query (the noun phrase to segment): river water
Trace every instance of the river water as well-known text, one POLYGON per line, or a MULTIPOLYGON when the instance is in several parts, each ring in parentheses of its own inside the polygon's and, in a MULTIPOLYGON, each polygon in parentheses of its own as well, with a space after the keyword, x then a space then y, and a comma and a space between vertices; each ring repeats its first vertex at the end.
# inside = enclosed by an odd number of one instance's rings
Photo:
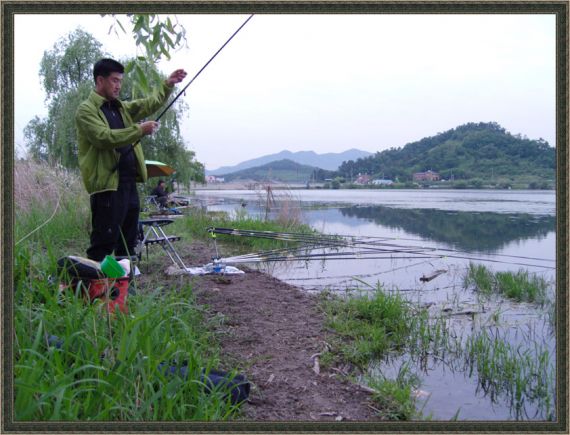
POLYGON ((537 382, 549 385, 550 404, 534 393, 517 399, 500 388, 490 388, 477 374, 477 369, 462 362, 443 359, 439 356, 419 362, 404 355, 396 355, 371 367, 371 374, 395 378, 402 367, 406 367, 420 378, 421 384, 416 393, 423 414, 435 420, 540 420, 552 417, 554 406, 555 341, 553 311, 555 298, 556 232, 556 199, 554 191, 420 190, 314 190, 274 191, 268 206, 268 197, 265 191, 217 191, 196 191, 196 200, 209 210, 256 216, 287 214, 295 216, 322 233, 358 237, 380 238, 402 249, 420 249, 422 255, 394 254, 380 258, 351 258, 263 263, 257 267, 284 281, 313 292, 327 290, 341 293, 357 289, 365 291, 381 286, 384 291, 397 292, 412 302, 427 307, 435 316, 447 312, 449 326, 461 337, 481 331, 507 342, 521 355, 548 358, 548 370, 539 375, 551 379, 537 382), (513 302, 501 297, 482 300, 473 290, 464 288, 463 278, 470 262, 484 265, 494 272, 527 270, 531 276, 540 276, 549 283, 549 298, 554 303, 544 306, 513 302), (434 276, 429 282, 419 279, 434 276), (425 249, 434 255, 423 255, 425 249))

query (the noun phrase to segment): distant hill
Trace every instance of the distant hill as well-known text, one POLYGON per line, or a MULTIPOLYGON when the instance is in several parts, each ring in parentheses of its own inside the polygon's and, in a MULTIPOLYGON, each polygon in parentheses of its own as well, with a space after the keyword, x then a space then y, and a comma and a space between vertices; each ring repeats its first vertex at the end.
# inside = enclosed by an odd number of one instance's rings
POLYGON ((286 150, 279 153, 264 156, 246 161, 234 166, 227 166, 212 170, 206 170, 206 175, 225 175, 246 169, 261 166, 274 161, 289 160, 304 165, 321 168, 327 170, 337 170, 344 161, 354 160, 372 155, 372 153, 355 149, 351 149, 340 153, 330 153, 318 154, 312 151, 291 152, 286 150))
POLYGON ((268 181, 279 181, 287 183, 305 183, 310 180, 315 178, 322 179, 328 174, 332 172, 306 165, 302 165, 289 159, 285 159, 277 161, 272 161, 264 165, 249 168, 223 175, 226 182, 230 182, 240 180, 251 180, 259 182, 268 181))
POLYGON ((494 180, 549 180, 555 180, 555 149, 542 139, 532 140, 520 135, 512 135, 497 123, 468 123, 442 133, 407 144, 402 148, 394 148, 377 153, 371 156, 346 162, 340 166, 337 175, 349 179, 353 178, 359 173, 410 182, 414 173, 429 170, 437 171, 444 179, 465 180, 481 180, 482 184, 494 180))

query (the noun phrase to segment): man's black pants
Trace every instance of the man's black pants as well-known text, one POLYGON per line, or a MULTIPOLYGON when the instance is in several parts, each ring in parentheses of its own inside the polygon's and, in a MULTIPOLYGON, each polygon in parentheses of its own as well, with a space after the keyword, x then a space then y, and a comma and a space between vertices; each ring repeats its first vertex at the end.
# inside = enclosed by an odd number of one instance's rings
POLYGON ((92 194, 90 198, 92 231, 90 237, 90 246, 87 250, 87 258, 97 261, 102 261, 106 255, 110 255, 114 252, 116 256, 134 255, 134 249, 137 244, 140 204, 135 181, 120 181, 117 191, 108 191, 92 194))
POLYGON ((166 208, 167 206, 168 197, 166 196, 159 196, 161 197, 157 197, 157 201, 162 208, 166 208))

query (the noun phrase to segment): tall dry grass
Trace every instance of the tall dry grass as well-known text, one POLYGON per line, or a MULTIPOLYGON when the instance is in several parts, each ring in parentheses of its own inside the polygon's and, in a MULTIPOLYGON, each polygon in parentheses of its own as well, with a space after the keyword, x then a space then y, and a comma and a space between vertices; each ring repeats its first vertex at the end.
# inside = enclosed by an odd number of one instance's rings
POLYGON ((301 226, 303 223, 303 217, 300 204, 300 200, 295 198, 293 194, 287 190, 279 190, 278 193, 274 192, 269 185, 265 190, 257 192, 258 201, 260 208, 265 210, 265 220, 271 219, 284 228, 292 228, 301 226))
POLYGON ((61 167, 26 160, 16 162, 14 170, 14 193, 15 215, 15 243, 17 247, 23 244, 38 244, 43 247, 47 247, 68 241, 76 241, 87 237, 90 228, 89 207, 89 198, 78 173, 61 167))
POLYGON ((63 197, 71 198, 76 198, 86 194, 80 178, 78 174, 59 166, 50 166, 44 163, 40 163, 29 160, 21 160, 16 162, 14 172, 14 197, 16 208, 18 212, 28 212, 35 206, 50 208, 56 207, 58 203, 61 203, 63 197))

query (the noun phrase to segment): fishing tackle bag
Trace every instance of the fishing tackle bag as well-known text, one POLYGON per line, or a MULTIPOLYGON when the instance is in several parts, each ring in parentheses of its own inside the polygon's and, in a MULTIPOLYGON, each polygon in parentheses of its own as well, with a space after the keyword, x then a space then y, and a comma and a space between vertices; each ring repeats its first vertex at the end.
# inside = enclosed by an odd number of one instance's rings
MULTIPOLYGON (((250 383, 244 375, 231 373, 219 370, 208 370, 202 369, 199 379, 203 386, 205 392, 210 393, 221 388, 228 390, 229 398, 230 402, 234 405, 238 405, 248 399, 250 392, 250 383)), ((158 368, 161 373, 166 376, 173 375, 177 375, 185 379, 189 379, 188 366, 184 364, 181 366, 171 365, 164 363, 160 363, 158 368)))
POLYGON ((57 264, 58 274, 61 278, 60 290, 74 290, 78 288, 82 290, 84 297, 91 302, 98 301, 102 302, 110 313, 114 313, 117 308, 124 313, 128 312, 127 302, 129 283, 130 278, 127 276, 119 278, 106 278, 101 269, 100 263, 86 258, 75 256, 68 256, 58 259, 57 264))

